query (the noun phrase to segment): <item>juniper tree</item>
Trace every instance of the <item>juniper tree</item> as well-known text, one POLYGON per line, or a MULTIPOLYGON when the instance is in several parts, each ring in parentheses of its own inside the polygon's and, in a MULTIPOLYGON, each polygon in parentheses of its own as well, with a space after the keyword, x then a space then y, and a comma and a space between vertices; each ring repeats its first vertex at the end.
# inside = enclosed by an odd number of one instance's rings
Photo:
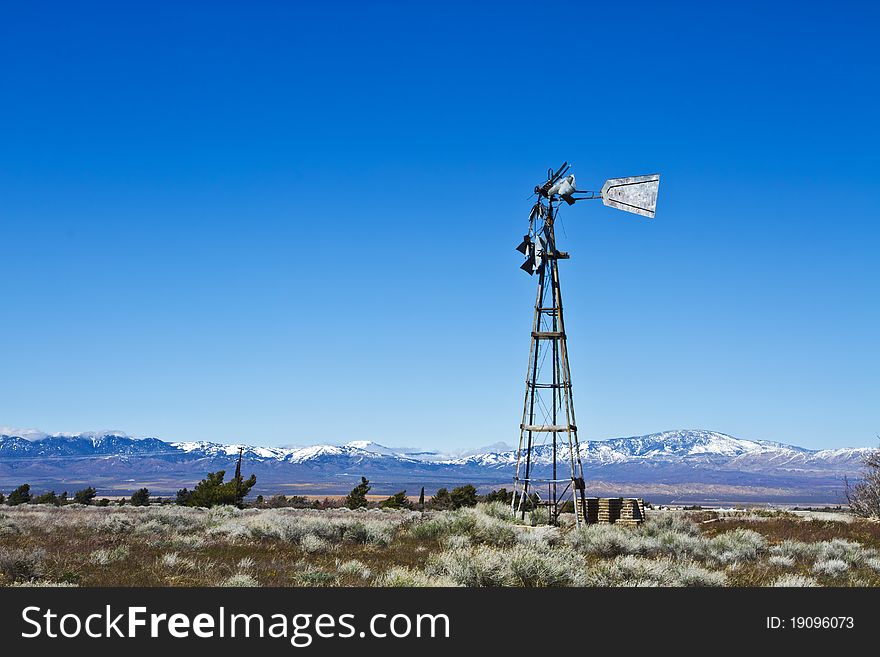
POLYGON ((74 495, 74 502, 79 504, 88 505, 92 504, 93 501, 96 496, 96 489, 92 487, 87 487, 87 488, 76 491, 74 495))
POLYGON ((185 487, 178 490, 176 494, 176 498, 175 503, 181 506, 190 506, 190 502, 192 498, 192 492, 185 487))
POLYGON ((150 502, 150 494, 148 488, 141 488, 132 495, 130 499, 130 503, 134 506, 149 506, 150 502))
POLYGON ((354 509, 368 506, 368 504, 366 496, 370 489, 369 480, 362 476, 361 479, 361 483, 354 487, 345 500, 345 506, 350 509, 354 509))
POLYGON ((505 487, 498 490, 493 490, 483 496, 481 501, 486 502, 501 502, 507 504, 511 504, 513 497, 513 491, 508 491, 505 487))
POLYGON ((468 484, 454 488, 450 494, 453 509, 457 509, 463 507, 471 507, 476 506, 477 502, 476 490, 474 486, 470 484, 468 484))
POLYGON ((59 498, 54 491, 50 491, 35 497, 31 499, 31 503, 36 504, 50 504, 58 506, 61 504, 59 498))
POLYGON ((452 508, 452 501, 448 489, 444 487, 443 488, 439 488, 431 499, 429 504, 432 509, 439 510, 446 510, 452 508))
POLYGON ((379 508, 388 508, 393 509, 410 508, 411 504, 406 496, 406 491, 404 490, 394 494, 385 500, 381 501, 379 504, 379 508))
POLYGON ((185 488, 177 492, 177 504, 188 506, 203 507, 211 507, 221 505, 243 506, 243 500, 254 486, 257 480, 256 476, 252 474, 249 479, 242 481, 240 477, 233 477, 229 482, 224 482, 225 470, 221 470, 214 473, 208 473, 207 477, 197 484, 193 490, 189 491, 185 488))
POLYGON ((23 484, 10 493, 7 503, 12 506, 29 503, 31 499, 30 488, 30 484, 23 484))

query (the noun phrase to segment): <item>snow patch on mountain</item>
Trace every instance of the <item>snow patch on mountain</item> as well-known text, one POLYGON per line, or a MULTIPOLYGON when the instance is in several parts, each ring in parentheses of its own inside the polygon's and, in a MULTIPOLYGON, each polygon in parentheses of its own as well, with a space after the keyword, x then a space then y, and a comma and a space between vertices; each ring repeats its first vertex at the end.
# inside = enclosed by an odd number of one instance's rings
POLYGON ((345 447, 349 447, 355 449, 387 456, 400 456, 404 454, 394 449, 389 448, 372 441, 360 440, 346 443, 345 447))

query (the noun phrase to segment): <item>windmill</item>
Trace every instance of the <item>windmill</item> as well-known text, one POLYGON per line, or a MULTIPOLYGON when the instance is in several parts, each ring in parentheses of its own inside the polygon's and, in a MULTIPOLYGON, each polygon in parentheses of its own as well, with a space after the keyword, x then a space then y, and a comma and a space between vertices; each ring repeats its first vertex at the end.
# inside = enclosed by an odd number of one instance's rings
POLYGON ((577 190, 574 174, 569 174, 570 165, 566 162, 554 172, 551 168, 546 181, 533 189, 537 199, 530 212, 528 231, 517 248, 526 258, 521 268, 531 275, 537 274, 537 290, 530 347, 529 360, 511 507, 524 518, 527 505, 547 506, 549 522, 556 524, 563 502, 573 500, 577 525, 587 519, 584 474, 578 441, 558 267, 558 261, 570 258, 568 253, 556 250, 555 223, 562 201, 570 206, 579 201, 601 199, 604 205, 647 217, 654 218, 660 175, 656 174, 606 180, 600 192, 577 190), (549 461, 550 476, 535 476, 535 466, 538 458, 549 461), (561 478, 559 470, 567 470, 569 476, 561 478))

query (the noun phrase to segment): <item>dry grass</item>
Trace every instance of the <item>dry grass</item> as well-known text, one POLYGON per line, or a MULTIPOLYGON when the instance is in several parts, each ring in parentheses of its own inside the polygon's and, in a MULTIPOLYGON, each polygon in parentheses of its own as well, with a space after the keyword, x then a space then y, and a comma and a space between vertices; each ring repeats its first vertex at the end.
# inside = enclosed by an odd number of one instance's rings
POLYGON ((843 522, 804 519, 785 514, 738 514, 727 516, 666 512, 653 514, 643 527, 592 526, 585 529, 536 527, 511 521, 503 504, 446 512, 269 509, 244 511, 227 507, 208 510, 173 507, 0 507, 0 585, 161 586, 445 586, 880 586, 880 524, 863 521, 843 522))

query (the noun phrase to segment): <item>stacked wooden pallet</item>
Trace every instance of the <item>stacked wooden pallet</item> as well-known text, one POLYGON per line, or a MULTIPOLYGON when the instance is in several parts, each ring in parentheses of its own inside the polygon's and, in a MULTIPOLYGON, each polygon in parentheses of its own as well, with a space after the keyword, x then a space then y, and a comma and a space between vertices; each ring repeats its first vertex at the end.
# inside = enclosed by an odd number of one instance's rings
POLYGON ((614 524, 637 525, 645 520, 645 510, 644 501, 640 498, 605 498, 587 497, 582 505, 579 499, 576 508, 576 512, 580 521, 589 524, 601 523, 606 524, 614 524))
POLYGON ((644 521, 645 516, 644 509, 644 503, 642 499, 638 498, 626 498, 622 500, 619 518, 616 522, 619 524, 636 525, 644 521))
POLYGON ((586 497, 583 506, 578 498, 576 506, 576 512, 580 521, 589 524, 601 523, 606 524, 613 524, 636 525, 644 521, 645 517, 644 501, 640 498, 608 498, 586 497))
POLYGON ((621 511, 623 504, 623 498, 599 498, 598 503, 598 522, 602 524, 612 524, 620 519, 621 511))
POLYGON ((586 522, 589 524, 594 524, 598 522, 599 502, 599 498, 593 497, 588 497, 585 499, 586 515, 586 522))

